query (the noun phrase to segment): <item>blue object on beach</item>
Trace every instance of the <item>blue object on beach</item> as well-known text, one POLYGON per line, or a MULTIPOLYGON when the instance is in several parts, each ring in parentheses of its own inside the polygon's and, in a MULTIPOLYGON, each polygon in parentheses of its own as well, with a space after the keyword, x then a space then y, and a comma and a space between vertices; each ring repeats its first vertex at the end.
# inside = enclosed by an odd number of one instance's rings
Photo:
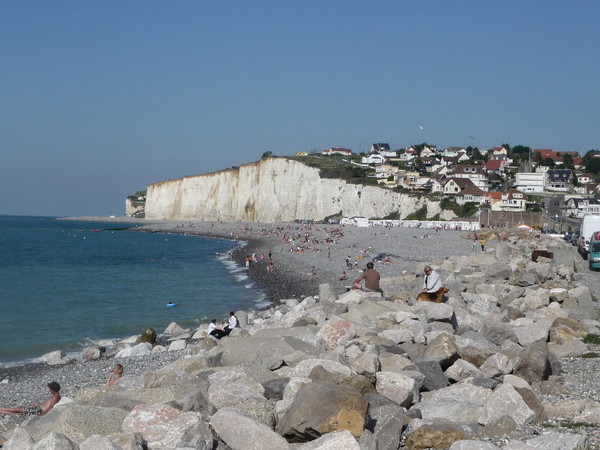
POLYGON ((168 303, 164 306, 169 307, 174 307, 178 304, 171 302, 168 303))

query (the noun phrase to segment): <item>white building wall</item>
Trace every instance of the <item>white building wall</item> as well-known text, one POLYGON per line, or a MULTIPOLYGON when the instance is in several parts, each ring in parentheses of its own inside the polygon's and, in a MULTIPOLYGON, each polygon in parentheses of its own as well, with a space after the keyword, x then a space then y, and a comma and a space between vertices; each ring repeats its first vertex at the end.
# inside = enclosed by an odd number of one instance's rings
POLYGON ((516 189, 525 193, 539 193, 544 192, 545 187, 546 183, 546 173, 516 173, 516 189))

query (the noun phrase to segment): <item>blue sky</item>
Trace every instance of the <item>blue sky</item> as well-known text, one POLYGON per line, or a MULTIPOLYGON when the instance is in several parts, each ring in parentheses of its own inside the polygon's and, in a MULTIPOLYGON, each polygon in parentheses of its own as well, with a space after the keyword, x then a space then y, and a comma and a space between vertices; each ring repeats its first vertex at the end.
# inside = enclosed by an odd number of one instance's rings
POLYGON ((175 1, 101 1, 0 1, 1 102, 0 115, 0 214, 37 215, 123 215, 125 196, 154 182, 218 170, 257 160, 265 150, 280 156, 337 146, 365 151, 372 142, 389 142, 393 149, 424 142, 442 147, 476 145, 483 149, 502 144, 580 151, 598 149, 600 48, 597 31, 600 3, 591 1, 378 1, 175 1))

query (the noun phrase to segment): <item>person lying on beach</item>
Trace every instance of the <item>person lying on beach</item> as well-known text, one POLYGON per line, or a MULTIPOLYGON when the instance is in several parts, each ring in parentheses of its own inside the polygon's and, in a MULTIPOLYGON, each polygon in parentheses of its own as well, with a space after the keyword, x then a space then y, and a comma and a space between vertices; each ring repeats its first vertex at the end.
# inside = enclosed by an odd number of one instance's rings
POLYGON ((347 275, 346 271, 343 271, 342 275, 339 277, 339 281, 347 280, 348 279, 348 275, 347 275))
POLYGON ((222 328, 217 325, 217 321, 214 318, 208 326, 208 334, 213 336, 218 339, 221 339, 224 335, 225 337, 226 333, 222 328))
POLYGON ((30 406, 10 408, 0 408, 0 414, 13 415, 38 416, 42 416, 46 414, 60 401, 61 397, 59 393, 60 389, 60 385, 56 382, 49 382, 47 386, 50 390, 51 395, 47 400, 41 403, 34 403, 30 406))
POLYGON ((122 364, 117 363, 115 366, 109 373, 107 381, 107 386, 111 386, 113 385, 122 377, 124 369, 122 364))

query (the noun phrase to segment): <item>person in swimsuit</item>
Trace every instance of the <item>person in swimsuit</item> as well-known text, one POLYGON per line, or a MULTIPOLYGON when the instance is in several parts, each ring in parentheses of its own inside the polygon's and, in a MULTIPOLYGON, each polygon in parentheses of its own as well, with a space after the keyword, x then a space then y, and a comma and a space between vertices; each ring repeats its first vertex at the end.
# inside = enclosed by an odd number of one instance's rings
POLYGON ((61 397, 59 393, 60 389, 60 385, 56 382, 49 382, 47 386, 50 390, 51 395, 47 400, 41 403, 34 403, 30 406, 10 408, 4 408, 0 407, 0 414, 13 415, 38 416, 42 416, 46 414, 60 401, 61 397))
POLYGON ((122 377, 124 369, 122 364, 117 363, 113 369, 109 372, 109 374, 107 382, 107 386, 111 386, 113 385, 122 377))

